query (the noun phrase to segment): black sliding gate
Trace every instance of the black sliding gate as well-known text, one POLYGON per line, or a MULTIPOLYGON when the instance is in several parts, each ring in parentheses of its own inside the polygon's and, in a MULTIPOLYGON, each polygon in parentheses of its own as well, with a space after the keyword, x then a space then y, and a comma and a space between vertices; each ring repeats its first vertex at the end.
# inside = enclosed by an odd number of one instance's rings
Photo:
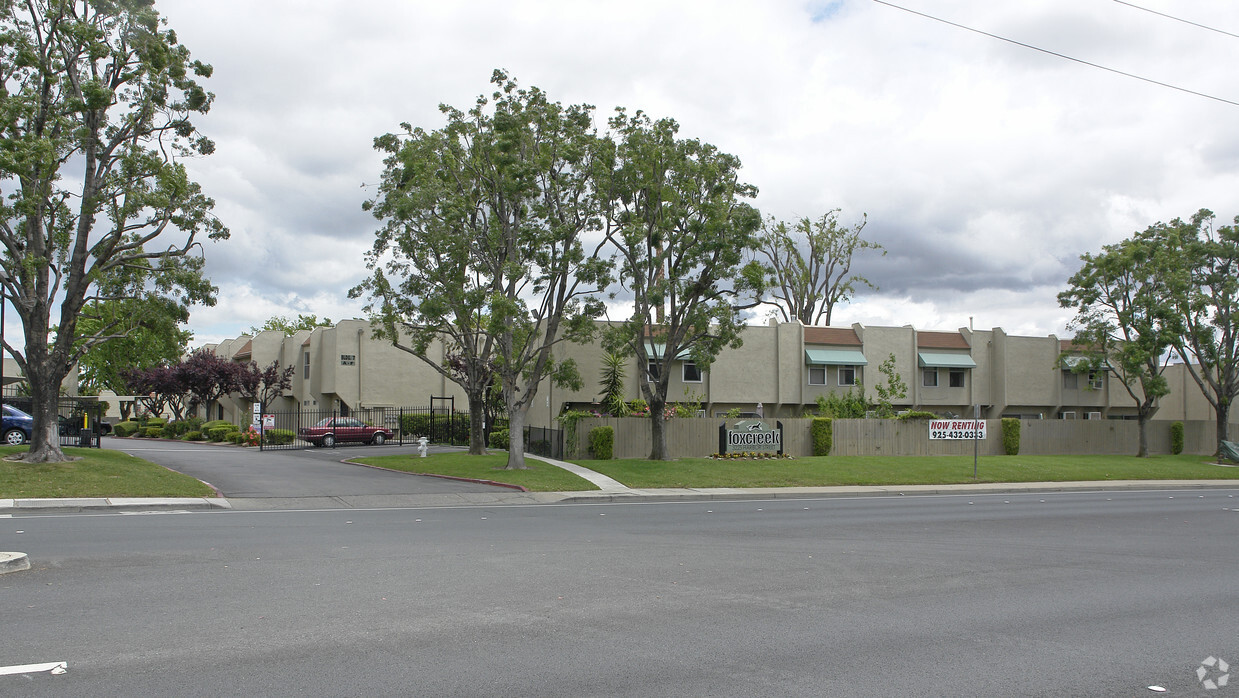
POLYGON ((391 407, 317 411, 277 412, 264 415, 262 450, 285 450, 373 443, 417 444, 421 437, 426 437, 430 443, 452 445, 468 445, 470 416, 467 412, 456 412, 449 402, 446 407, 391 407))

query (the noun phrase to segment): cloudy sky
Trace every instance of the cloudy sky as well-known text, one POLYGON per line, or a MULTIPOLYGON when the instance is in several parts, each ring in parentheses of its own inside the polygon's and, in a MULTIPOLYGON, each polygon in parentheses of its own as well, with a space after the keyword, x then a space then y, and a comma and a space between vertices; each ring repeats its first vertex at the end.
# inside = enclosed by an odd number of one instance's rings
POLYGON ((1059 58, 869 0, 631 1, 618 5, 591 1, 251 0, 156 0, 157 7, 195 57, 214 65, 215 107, 197 125, 218 144, 215 155, 188 164, 233 233, 230 241, 207 245, 208 273, 221 292, 217 307, 194 309, 190 323, 197 344, 233 337, 275 315, 310 313, 335 320, 362 316, 361 302, 348 300, 346 291, 367 275, 363 259, 378 223, 361 209, 382 172, 371 141, 404 121, 430 129, 442 126, 439 103, 469 108, 498 66, 564 104, 592 103, 602 121, 617 105, 679 120, 682 135, 708 141, 743 160, 742 178, 761 189, 756 203, 764 213, 787 219, 840 209, 843 223, 869 216, 866 237, 887 247, 886 257, 860 256, 857 266, 881 288, 836 309, 833 324, 914 325, 922 329, 1003 328, 1012 334, 1066 334, 1069 315, 1054 300, 1078 265, 1078 256, 1153 224, 1209 207, 1225 222, 1239 214, 1239 106, 1208 97, 1239 102, 1239 38, 1153 14, 1151 9, 1239 35, 1239 4, 1229 0, 1132 0, 1136 7, 1113 0, 892 0, 899 6, 1070 57, 1209 96, 1199 96, 1059 58))

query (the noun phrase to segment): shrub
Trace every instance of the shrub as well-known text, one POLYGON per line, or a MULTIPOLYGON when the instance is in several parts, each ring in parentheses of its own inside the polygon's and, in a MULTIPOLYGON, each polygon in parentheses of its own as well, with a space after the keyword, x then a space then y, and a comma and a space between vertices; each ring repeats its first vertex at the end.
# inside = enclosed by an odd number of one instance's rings
POLYGON ((465 445, 469 443, 470 425, 470 417, 466 414, 438 414, 432 415, 425 413, 403 413, 400 418, 400 429, 402 433, 411 437, 429 436, 433 435, 436 442, 444 442, 456 445, 465 445))
POLYGON ((811 434, 813 446, 813 455, 818 456, 825 456, 829 455, 833 444, 833 429, 832 418, 824 417, 811 419, 811 434))
POLYGON ((212 420, 201 424, 199 428, 205 433, 209 433, 210 429, 222 426, 233 426, 228 420, 212 420))
POLYGON ((1184 424, 1180 421, 1175 421, 1170 426, 1171 449, 1173 454, 1177 455, 1183 453, 1185 441, 1184 424))
POLYGON ((819 395, 816 400, 817 408, 817 416, 845 419, 850 418, 865 418, 867 409, 867 404, 863 386, 859 385, 841 394, 833 391, 826 395, 819 395))
MULTIPOLYGON (((159 436, 163 438, 170 439, 178 438, 179 434, 175 424, 176 423, 165 425, 159 428, 160 430, 159 436)), ((147 427, 151 429, 155 427, 147 427)))
POLYGON ((926 411, 912 411, 910 410, 897 416, 897 419, 902 420, 932 420, 937 418, 937 415, 932 412, 926 411))
POLYGON ((509 446, 510 431, 506 428, 502 429, 497 429, 492 431, 489 438, 489 448, 506 450, 509 446))
POLYGON ((286 429, 276 429, 272 428, 263 430, 264 442, 271 445, 287 445, 293 442, 295 435, 294 431, 286 429))
POLYGON ((160 417, 153 417, 145 419, 144 426, 148 427, 152 427, 156 426, 161 427, 167 424, 167 419, 160 417))
POLYGON ((1003 446, 1005 454, 1011 456, 1018 455, 1020 447, 1020 441, 1021 423, 1019 419, 1011 418, 1003 418, 1001 421, 1001 426, 1003 446))
POLYGON ((602 426, 591 429, 588 436, 589 446, 589 450, 595 459, 604 460, 609 460, 613 458, 614 430, 612 426, 602 426))
POLYGON ((117 422, 113 427, 113 435, 120 437, 128 437, 132 436, 137 432, 139 428, 137 423, 132 421, 117 422))
POLYGON ((163 436, 164 426, 160 425, 153 426, 149 425, 142 429, 142 435, 147 438, 158 438, 163 436))
POLYGON ((221 442, 230 439, 230 434, 239 431, 234 425, 228 424, 227 425, 210 427, 204 431, 212 442, 221 442))
POLYGON ((188 432, 184 436, 184 440, 195 441, 202 441, 204 437, 201 431, 193 430, 188 432))

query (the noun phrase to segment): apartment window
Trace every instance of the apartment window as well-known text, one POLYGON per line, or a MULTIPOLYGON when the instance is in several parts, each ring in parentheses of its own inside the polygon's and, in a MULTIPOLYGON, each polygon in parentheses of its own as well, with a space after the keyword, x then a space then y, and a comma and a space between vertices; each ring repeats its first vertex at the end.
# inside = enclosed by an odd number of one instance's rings
POLYGON ((808 381, 809 385, 826 385, 827 381, 826 375, 827 373, 825 366, 808 366, 808 381))
POLYGON ((659 377, 659 365, 658 361, 650 359, 647 363, 647 382, 656 382, 659 377))
POLYGON ((308 351, 304 353, 304 365, 303 378, 308 380, 310 377, 310 369, 311 363, 310 354, 308 351))
POLYGON ((1063 388, 1066 389, 1073 390, 1078 389, 1078 375, 1072 371, 1068 370, 1063 371, 1063 388))
POLYGON ((939 385, 938 378, 938 368, 924 368, 922 371, 922 385, 925 387, 936 387, 939 385))
POLYGON ((1060 418, 1066 420, 1076 420, 1076 411, 1065 411, 1060 414, 1060 418))
POLYGON ((961 388, 965 387, 965 369, 951 369, 949 372, 949 386, 953 388, 961 388))
POLYGON ((682 365, 682 381, 688 383, 698 383, 702 382, 702 375, 695 362, 686 361, 682 365))
POLYGON ((856 366, 852 365, 842 365, 838 367, 838 386, 854 386, 856 383, 856 366))
POLYGON ((1090 389, 1095 390, 1102 390, 1104 387, 1104 380, 1103 376, 1100 372, 1090 371, 1088 375, 1088 381, 1090 389))
POLYGON ((340 354, 340 364, 344 366, 354 366, 356 362, 356 355, 348 354, 340 354))

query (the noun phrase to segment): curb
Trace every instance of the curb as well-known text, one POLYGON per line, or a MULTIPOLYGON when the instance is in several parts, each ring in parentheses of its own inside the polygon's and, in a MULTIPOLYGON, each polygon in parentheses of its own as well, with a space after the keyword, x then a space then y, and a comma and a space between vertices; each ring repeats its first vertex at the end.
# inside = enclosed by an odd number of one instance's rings
POLYGON ((0 513, 15 514, 135 511, 174 511, 232 509, 231 504, 225 498, 121 498, 71 498, 61 499, 39 498, 15 499, 0 499, 0 513))
POLYGON ((0 552, 0 574, 26 570, 31 567, 27 554, 19 552, 0 552))
POLYGON ((684 489, 609 491, 567 493, 558 501, 564 503, 624 503, 670 501, 714 501, 764 499, 806 499, 919 496, 1061 493, 1080 493, 1114 491, 1239 489, 1239 482, 1232 481, 1174 482, 1144 481, 1122 481, 1111 483, 1030 483, 1026 486, 1011 486, 1015 483, 983 485, 912 485, 901 487, 762 488, 758 489, 727 488, 694 490, 684 489))

